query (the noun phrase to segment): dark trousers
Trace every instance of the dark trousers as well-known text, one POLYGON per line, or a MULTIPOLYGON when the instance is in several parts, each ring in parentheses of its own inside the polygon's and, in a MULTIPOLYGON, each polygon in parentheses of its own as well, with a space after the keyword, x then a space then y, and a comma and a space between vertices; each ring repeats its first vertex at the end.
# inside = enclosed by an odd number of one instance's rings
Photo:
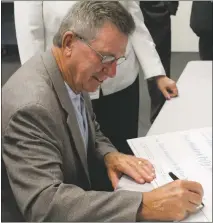
POLYGON ((212 37, 213 39, 212 32, 205 32, 207 33, 203 33, 200 35, 199 42, 199 53, 201 60, 213 60, 213 42, 212 37))
POLYGON ((96 115, 97 120, 100 125, 101 130, 105 136, 109 138, 113 145, 121 152, 128 154, 133 154, 126 141, 127 139, 134 138, 138 137, 138 124, 139 102, 139 78, 137 77, 136 81, 130 86, 118 92, 114 93, 110 95, 104 96, 101 94, 100 98, 92 101, 94 112, 96 115))
MULTIPOLYGON (((160 24, 150 23, 145 23, 152 37, 154 42, 156 45, 156 49, 158 53, 164 68, 167 76, 170 77, 171 52, 171 20, 169 16, 165 21, 165 22, 160 24)), ((161 92, 158 88, 155 80, 148 80, 148 87, 149 93, 151 100, 151 106, 150 121, 152 124, 160 111, 165 101, 165 98, 161 92)))

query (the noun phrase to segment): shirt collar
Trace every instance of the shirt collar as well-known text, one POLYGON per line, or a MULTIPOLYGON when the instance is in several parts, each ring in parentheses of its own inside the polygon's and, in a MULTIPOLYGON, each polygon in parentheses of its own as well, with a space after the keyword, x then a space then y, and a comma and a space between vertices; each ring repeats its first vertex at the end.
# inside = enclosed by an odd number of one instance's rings
POLYGON ((73 100, 77 100, 80 99, 81 94, 77 94, 70 88, 72 87, 68 87, 70 86, 65 82, 64 82, 66 87, 71 99, 73 100))

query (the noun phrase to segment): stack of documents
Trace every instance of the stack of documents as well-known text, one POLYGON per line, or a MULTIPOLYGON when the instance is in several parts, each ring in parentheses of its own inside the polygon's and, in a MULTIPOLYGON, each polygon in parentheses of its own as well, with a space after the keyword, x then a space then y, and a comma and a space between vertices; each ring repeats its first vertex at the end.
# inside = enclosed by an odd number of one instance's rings
POLYGON ((156 179, 150 183, 142 184, 138 184, 131 179, 125 176, 123 176, 119 182, 118 189, 138 191, 146 192, 173 181, 168 173, 172 172, 180 179, 186 179, 196 181, 202 184, 204 191, 204 195, 203 202, 205 206, 202 210, 195 214, 189 216, 186 220, 188 222, 205 222, 212 221, 212 126, 200 129, 194 129, 186 131, 168 133, 160 135, 150 136, 133 139, 127 141, 135 155, 149 160, 154 165, 156 173, 156 179))

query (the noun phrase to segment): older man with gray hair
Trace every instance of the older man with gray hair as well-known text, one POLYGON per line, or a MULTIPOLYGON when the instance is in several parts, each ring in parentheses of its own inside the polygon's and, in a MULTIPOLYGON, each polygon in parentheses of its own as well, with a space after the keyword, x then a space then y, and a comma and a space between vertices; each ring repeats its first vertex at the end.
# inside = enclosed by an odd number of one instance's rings
POLYGON ((54 45, 51 50, 35 56, 25 63, 10 79, 3 87, 2 94, 2 175, 4 181, 2 188, 2 221, 125 221, 148 220, 182 220, 188 213, 197 211, 197 206, 202 202, 203 190, 199 183, 188 181, 176 181, 153 191, 144 193, 125 191, 106 192, 94 190, 93 177, 97 162, 101 164, 102 168, 106 168, 113 187, 116 188, 119 178, 123 174, 127 174, 139 183, 150 182, 156 177, 152 164, 145 159, 119 153, 110 142, 101 132, 92 110, 91 103, 87 92, 94 91, 106 78, 115 76, 115 65, 123 61, 129 35, 134 31, 135 26, 132 17, 118 2, 92 1, 79 1, 69 12, 62 22, 59 30, 54 39, 54 45))
MULTIPOLYGON (((140 84, 143 78, 157 84, 158 88, 156 91, 152 91, 151 95, 154 103, 151 110, 154 118, 158 114, 162 104, 165 100, 158 101, 159 90, 163 93, 164 97, 168 99, 178 95, 178 90, 174 81, 167 77, 164 69, 150 34, 143 21, 144 20, 139 5, 139 1, 119 1, 123 6, 133 17, 135 24, 135 30, 129 38, 125 54, 126 58, 125 62, 116 67, 116 76, 113 78, 109 78, 101 84, 95 92, 90 92, 90 97, 92 100, 93 109, 97 120, 101 126, 101 130, 110 140, 120 152, 127 154, 133 154, 126 140, 132 138, 136 138, 138 135, 139 104, 144 104, 139 96, 140 84)), ((23 64, 34 55, 39 52, 44 52, 52 46, 52 40, 59 27, 62 20, 71 7, 72 8, 76 1, 14 1, 14 11, 16 30, 17 41, 19 50, 20 61, 23 64)))

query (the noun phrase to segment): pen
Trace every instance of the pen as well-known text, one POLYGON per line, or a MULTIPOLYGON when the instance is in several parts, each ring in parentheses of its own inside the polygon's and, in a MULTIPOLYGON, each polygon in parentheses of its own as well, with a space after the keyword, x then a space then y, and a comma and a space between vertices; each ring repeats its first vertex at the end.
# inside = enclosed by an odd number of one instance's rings
MULTIPOLYGON (((174 173, 170 172, 169 171, 169 175, 174 181, 179 179, 174 173)), ((202 201, 201 205, 204 207, 204 203, 202 201)))
POLYGON ((179 178, 171 172, 169 172, 170 177, 174 180, 178 180, 179 178))

